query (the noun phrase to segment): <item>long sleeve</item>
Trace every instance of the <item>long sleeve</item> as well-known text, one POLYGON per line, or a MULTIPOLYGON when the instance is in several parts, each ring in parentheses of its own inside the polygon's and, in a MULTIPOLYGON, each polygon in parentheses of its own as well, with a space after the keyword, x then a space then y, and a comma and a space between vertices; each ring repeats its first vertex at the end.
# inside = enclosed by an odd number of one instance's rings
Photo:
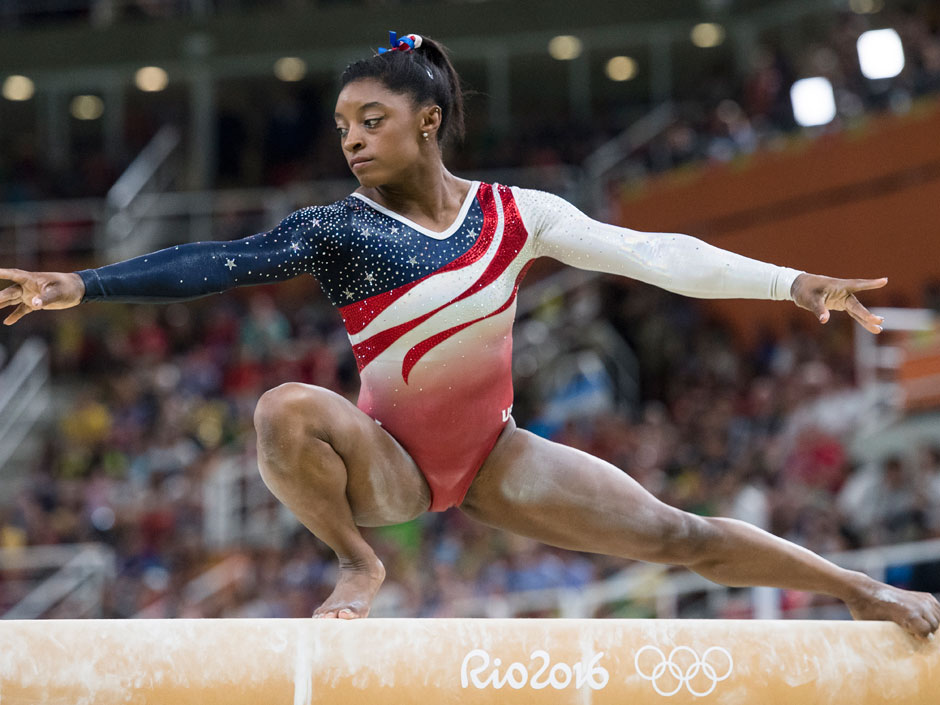
POLYGON ((312 270, 317 248, 318 207, 296 210, 271 231, 250 236, 239 240, 190 243, 171 247, 117 263, 77 272, 85 284, 83 301, 142 302, 166 303, 194 299, 240 286, 269 283, 289 279, 312 270))
POLYGON ((689 235, 640 232, 593 220, 560 197, 544 192, 514 187, 513 192, 526 228, 535 238, 535 256, 547 256, 578 268, 621 275, 652 284, 673 292, 697 298, 738 298, 790 300, 790 288, 800 271, 755 260, 715 247, 689 235))

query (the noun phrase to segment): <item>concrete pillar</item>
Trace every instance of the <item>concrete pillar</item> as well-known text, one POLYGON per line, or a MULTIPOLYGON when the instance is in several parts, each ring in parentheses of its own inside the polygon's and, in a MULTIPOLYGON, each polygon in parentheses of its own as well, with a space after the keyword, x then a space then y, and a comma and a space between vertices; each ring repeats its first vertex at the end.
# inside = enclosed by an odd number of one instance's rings
POLYGON ((749 74, 753 62, 759 50, 759 40, 756 28, 745 20, 735 24, 730 31, 735 61, 735 70, 738 76, 745 76, 749 74))
POLYGON ((672 99, 673 92, 671 42, 670 33, 661 31, 653 33, 650 38, 650 95, 654 103, 664 102, 672 99))
POLYGON ((511 125, 511 111, 510 66, 508 53, 504 47, 496 46, 488 49, 486 53, 486 67, 488 87, 489 111, 489 121, 491 126, 498 134, 503 135, 507 134, 511 125))
POLYGON ((69 135, 70 137, 68 107, 65 94, 60 88, 51 88, 40 93, 42 105, 41 112, 41 128, 42 140, 49 165, 56 169, 64 169, 68 168, 70 161, 69 135))
POLYGON ((190 105, 189 164, 190 186, 195 189, 212 189, 216 164, 217 139, 216 108, 213 79, 207 66, 201 64, 192 67, 189 72, 190 88, 190 105))
POLYGON ((592 114, 591 105, 590 70, 589 62, 586 51, 576 58, 568 61, 568 83, 570 112, 572 117, 586 121, 590 119, 592 114))
POLYGON ((124 134, 124 128, 126 116, 126 106, 125 89, 120 79, 115 77, 104 91, 103 99, 105 106, 103 130, 105 147, 105 151, 109 159, 114 163, 118 163, 123 159, 125 151, 124 134))

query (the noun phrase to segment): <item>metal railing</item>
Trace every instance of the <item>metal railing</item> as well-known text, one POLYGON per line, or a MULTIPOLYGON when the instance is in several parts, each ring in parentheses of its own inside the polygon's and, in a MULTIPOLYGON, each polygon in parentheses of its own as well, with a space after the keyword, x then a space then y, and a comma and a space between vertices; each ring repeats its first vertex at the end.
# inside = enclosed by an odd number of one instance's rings
MULTIPOLYGON (((34 24, 41 21, 66 22, 85 21, 97 28, 109 26, 117 21, 130 11, 141 10, 140 4, 134 0, 4 0, 0 5, 0 27, 5 25, 34 24)), ((213 3, 209 0, 152 0, 146 4, 146 12, 136 12, 134 16, 151 14, 157 19, 166 19, 170 17, 189 16, 200 18, 210 15, 213 3)))
POLYGON ((106 197, 107 216, 103 228, 99 228, 99 236, 103 241, 98 243, 98 250, 105 253, 108 259, 115 260, 128 258, 147 251, 157 232, 157 221, 146 216, 156 203, 154 198, 145 196, 162 195, 178 175, 179 168, 174 159, 181 139, 179 131, 173 125, 164 125, 134 160, 111 188, 106 197))
MULTIPOLYGON (((321 4, 321 0, 151 0, 143 4, 135 0, 3 0, 0 4, 0 26, 34 22, 40 20, 67 22, 84 21, 97 28, 107 27, 128 16, 138 20, 149 16, 155 20, 164 20, 176 17, 188 17, 199 20, 218 14, 242 11, 263 6, 288 10, 321 4)), ((463 0, 478 3, 482 0, 463 0)))
POLYGON ((204 529, 203 539, 206 546, 215 550, 241 546, 283 546, 288 538, 300 525, 298 521, 283 504, 279 503, 266 486, 260 476, 254 457, 232 456, 223 459, 215 464, 203 485, 204 529))
MULTIPOLYGON (((893 374, 903 362, 903 348, 884 342, 888 336, 873 336, 860 326, 854 326, 854 344, 856 373, 860 385, 872 384, 878 381, 883 372, 893 374)), ((870 310, 873 314, 884 318, 883 329, 884 333, 899 332, 912 333, 927 332, 935 329, 937 324, 937 313, 929 309, 895 308, 877 307, 870 310)))
POLYGON ((147 606, 136 614, 133 618, 143 618, 154 619, 172 617, 185 617, 190 610, 198 609, 205 603, 231 586, 241 584, 250 576, 252 568, 250 558, 241 554, 235 554, 227 558, 190 581, 183 587, 180 593, 181 603, 177 606, 180 613, 173 614, 169 613, 171 602, 167 597, 163 597, 147 606))
POLYGON ((602 215, 609 202, 606 188, 612 179, 627 176, 640 177, 646 174, 645 167, 636 163, 631 160, 638 152, 659 136, 675 122, 677 112, 673 103, 667 102, 656 107, 646 115, 633 123, 620 134, 599 147, 584 160, 584 197, 590 211, 602 215))
POLYGON ((0 572, 4 573, 2 581, 4 604, 14 603, 3 615, 3 619, 34 619, 46 616, 57 607, 70 617, 101 617, 105 588, 115 577, 115 554, 111 548, 102 544, 76 544, 72 545, 36 546, 0 549, 0 572))
POLYGON ((0 471, 5 469, 6 465, 30 430, 48 407, 49 353, 47 344, 39 338, 30 338, 23 343, 10 362, 0 373, 0 471))
POLYGON ((34 270, 56 266, 45 262, 71 262, 90 255, 94 250, 97 236, 105 217, 105 203, 103 199, 69 199, 71 200, 39 201, 0 205, 0 266, 34 270))
MULTIPOLYGON (((87 259, 91 254, 102 264, 132 257, 153 249, 181 243, 221 239, 234 239, 270 229, 295 209, 315 204, 326 204, 342 199, 356 188, 353 178, 299 182, 285 188, 263 188, 174 192, 150 192, 136 188, 145 174, 135 176, 135 181, 116 184, 108 199, 81 199, 62 201, 40 201, 9 205, 0 203, 0 266, 14 266, 25 269, 38 269, 41 263, 53 260, 58 266, 79 254, 87 259)), ((536 168, 481 170, 460 174, 467 178, 549 190, 575 202, 582 191, 581 169, 562 166, 548 169, 536 168)))
MULTIPOLYGON (((677 572, 669 566, 653 564, 635 564, 608 579, 580 587, 531 590, 498 595, 484 595, 457 600, 448 606, 447 617, 513 617, 536 613, 550 613, 567 618, 587 618, 597 616, 603 609, 629 602, 643 603, 658 618, 674 618, 683 616, 680 606, 684 599, 694 595, 705 595, 704 614, 717 615, 743 591, 714 583, 693 572, 677 572)), ((940 562, 940 538, 926 541, 829 554, 825 558, 847 569, 861 571, 882 581, 889 567, 940 562)), ((831 614, 831 607, 805 608, 791 612, 781 611, 778 590, 771 588, 753 588, 746 591, 751 615, 760 618, 812 618, 822 613, 831 614)), ((414 616, 405 599, 404 592, 391 583, 377 598, 372 611, 374 616, 414 616)))

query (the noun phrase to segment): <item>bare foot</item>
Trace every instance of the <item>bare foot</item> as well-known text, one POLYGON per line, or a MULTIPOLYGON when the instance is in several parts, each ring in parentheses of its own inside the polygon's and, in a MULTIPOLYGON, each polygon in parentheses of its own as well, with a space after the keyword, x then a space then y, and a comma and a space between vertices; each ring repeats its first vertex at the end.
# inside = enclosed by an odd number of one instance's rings
POLYGON ((929 637, 937 630, 940 623, 940 604, 930 593, 911 592, 880 583, 869 578, 859 591, 857 597, 846 601, 854 620, 885 620, 894 622, 913 635, 921 637, 929 637))
POLYGON ((340 561, 339 574, 335 588, 329 597, 313 614, 313 618, 328 618, 351 619, 364 618, 368 615, 373 601, 385 577, 385 569, 381 561, 375 558, 373 563, 340 561))

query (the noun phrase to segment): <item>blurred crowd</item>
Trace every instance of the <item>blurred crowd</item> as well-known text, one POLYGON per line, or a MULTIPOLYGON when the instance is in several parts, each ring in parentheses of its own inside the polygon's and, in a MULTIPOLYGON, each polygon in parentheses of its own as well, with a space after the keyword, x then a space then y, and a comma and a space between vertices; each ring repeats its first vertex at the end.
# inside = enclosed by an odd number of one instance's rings
POLYGON ((846 12, 837 16, 825 35, 796 47, 786 41, 764 43, 753 56, 751 65, 741 81, 724 71, 717 71, 703 82, 698 93, 681 102, 676 123, 651 145, 645 156, 651 169, 662 170, 697 161, 726 162, 760 148, 778 148, 784 144, 783 137, 797 127, 791 105, 790 86, 799 78, 818 76, 828 79, 832 86, 836 104, 836 117, 830 124, 814 130, 818 132, 838 131, 859 123, 868 114, 879 111, 908 112, 919 97, 940 92, 940 6, 932 2, 921 2, 907 12, 886 12, 879 20, 879 26, 893 27, 900 36, 905 52, 905 67, 899 75, 890 79, 869 80, 862 75, 856 45, 859 36, 872 27, 868 16, 846 12))
MULTIPOLYGON (((747 66, 740 66, 730 58, 692 69, 702 74, 693 87, 676 98, 676 121, 637 155, 647 170, 661 171, 692 162, 724 162, 762 147, 779 147, 796 127, 790 101, 790 86, 798 77, 825 76, 833 85, 838 112, 833 122, 817 131, 842 130, 872 111, 907 112, 919 97, 940 92, 940 10, 935 2, 912 0, 905 10, 886 10, 874 16, 845 11, 827 18, 811 31, 762 35, 747 66), (862 76, 856 49, 857 38, 872 26, 893 26, 901 36, 906 56, 905 69, 896 78, 871 81, 862 76)), ((265 91, 265 101, 247 98, 261 87, 228 83, 219 92, 216 183, 219 187, 278 186, 315 179, 349 177, 348 169, 338 147, 332 118, 333 82, 321 83, 312 80, 265 91)), ((486 168, 579 166, 593 151, 654 108, 647 99, 625 98, 612 103, 592 105, 589 125, 558 109, 514 121, 507 134, 494 133, 481 108, 474 112, 474 95, 469 95, 468 139, 448 160, 460 172, 486 168)), ((44 163, 30 139, 13 140, 0 156, 0 203, 51 198, 103 196, 127 162, 115 162, 91 143, 77 146, 85 151, 72 170, 54 170, 44 163)), ((159 120, 185 120, 186 109, 179 104, 144 110, 127 110, 128 161, 160 127, 159 120)))
MULTIPOLYGON (((218 549, 206 543, 206 482, 224 458, 239 458, 254 468, 253 407, 262 392, 284 381, 299 381, 329 387, 355 400, 358 382, 345 334, 332 310, 303 278, 285 284, 166 306, 102 304, 24 318, 16 333, 44 335, 52 345, 54 372, 66 405, 14 505, 0 513, 0 535, 4 546, 104 542, 117 553, 117 580, 109 587, 104 617, 130 617, 157 603, 156 616, 308 616, 332 588, 336 565, 328 549, 298 525, 218 549), (239 574, 218 592, 193 599, 185 584, 225 560, 236 562, 239 574)), ((611 280, 599 284, 593 294, 604 299, 602 324, 613 326, 632 347, 641 363, 642 400, 636 405, 571 416, 548 433, 553 439, 602 457, 631 475, 665 502, 699 514, 737 516, 821 553, 940 536, 940 449, 926 445, 915 454, 861 466, 852 461, 848 449, 856 421, 848 407, 842 429, 805 421, 806 411, 819 399, 835 399, 854 390, 850 325, 843 319, 812 335, 799 329, 742 353, 723 326, 703 318, 694 302, 646 286, 611 280)), ((455 509, 399 526, 363 530, 388 569, 388 591, 401 613, 444 617, 458 600, 539 588, 580 586, 623 570, 628 560, 558 550, 476 524, 455 509)), ((936 565, 925 570, 899 566, 889 576, 895 583, 940 591, 936 565)), ((796 592, 785 597, 787 607, 803 607, 819 599, 796 592)), ((5 585, 5 602, 16 601, 17 593, 5 585)), ((620 613, 638 614, 637 605, 625 605, 620 613)), ((524 411, 516 418, 524 427, 531 419, 524 411)))

